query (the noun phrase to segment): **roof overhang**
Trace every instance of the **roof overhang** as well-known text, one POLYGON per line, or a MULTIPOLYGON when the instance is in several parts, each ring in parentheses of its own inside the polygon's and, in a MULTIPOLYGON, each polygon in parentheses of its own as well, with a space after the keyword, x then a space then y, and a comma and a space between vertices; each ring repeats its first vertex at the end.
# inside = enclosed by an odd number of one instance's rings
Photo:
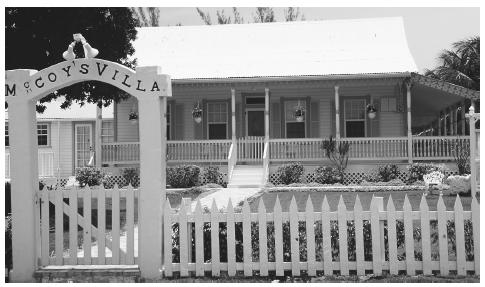
POLYGON ((453 95, 460 96, 464 98, 469 98, 473 100, 479 100, 480 96, 480 91, 471 90, 457 85, 452 84, 448 82, 421 75, 416 73, 411 73, 411 79, 413 84, 416 84, 431 88, 445 92, 453 95))

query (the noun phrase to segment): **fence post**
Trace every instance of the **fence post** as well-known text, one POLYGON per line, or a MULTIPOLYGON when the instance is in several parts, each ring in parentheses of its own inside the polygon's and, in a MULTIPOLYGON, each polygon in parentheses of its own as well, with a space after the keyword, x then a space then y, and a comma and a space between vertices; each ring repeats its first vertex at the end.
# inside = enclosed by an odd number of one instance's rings
MULTIPOLYGON (((384 222, 383 220, 379 220, 379 227, 381 242, 381 259, 383 263, 385 260, 385 246, 384 227, 384 222)), ((374 197, 375 201, 376 199, 376 204, 378 208, 379 213, 380 212, 384 211, 384 202, 383 197, 374 197)))
POLYGON ((477 176, 476 171, 477 173, 476 160, 476 136, 475 123, 477 119, 478 117, 479 119, 479 114, 475 114, 474 110, 475 110, 473 105, 469 108, 469 113, 465 116, 469 118, 470 130, 470 163, 471 181, 470 179, 471 187, 471 191, 472 197, 476 197, 477 185, 477 180, 476 178, 477 176))
POLYGON ((34 70, 17 70, 13 71, 6 71, 5 79, 6 89, 6 98, 9 110, 9 122, 10 144, 14 148, 10 148, 11 164, 10 168, 11 188, 12 224, 12 252, 13 258, 12 282, 34 282, 34 272, 37 266, 37 250, 35 216, 36 204, 40 204, 35 193, 39 190, 38 179, 38 158, 36 130, 36 115, 35 106, 36 102, 26 90, 21 88, 29 84, 29 77, 37 71, 34 70))

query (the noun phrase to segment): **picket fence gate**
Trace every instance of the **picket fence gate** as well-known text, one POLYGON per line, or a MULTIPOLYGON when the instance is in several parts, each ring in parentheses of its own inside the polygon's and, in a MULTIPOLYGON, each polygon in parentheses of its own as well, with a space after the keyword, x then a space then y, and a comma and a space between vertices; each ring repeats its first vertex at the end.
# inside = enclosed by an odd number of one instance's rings
POLYGON ((228 276, 236 276, 237 272, 243 272, 244 276, 254 276, 253 271, 257 271, 260 276, 267 276, 270 271, 275 271, 275 276, 283 276, 286 271, 291 271, 291 276, 300 276, 303 270, 310 276, 315 276, 317 271, 323 271, 325 275, 331 275, 337 270, 342 275, 349 275, 350 270, 355 270, 358 275, 364 275, 367 269, 377 275, 381 275, 383 270, 388 270, 390 274, 396 274, 400 271, 404 271, 409 275, 415 275, 418 269, 427 275, 438 269, 441 275, 449 275, 451 270, 459 275, 466 275, 469 270, 478 276, 480 267, 479 214, 479 204, 474 197, 470 211, 464 211, 459 197, 457 196, 453 211, 447 211, 443 200, 440 195, 436 211, 430 211, 425 196, 421 198, 420 209, 414 212, 406 195, 403 211, 396 211, 392 198, 388 198, 387 211, 383 210, 382 198, 373 197, 370 211, 363 211, 358 195, 355 202, 354 210, 348 211, 341 196, 337 210, 332 212, 325 196, 320 212, 315 212, 310 196, 307 201, 305 211, 298 211, 296 201, 293 196, 288 212, 283 213, 278 196, 272 213, 267 213, 264 203, 260 200, 257 213, 251 213, 249 203, 245 201, 240 212, 236 213, 230 199, 225 212, 220 211, 214 200, 210 209, 203 211, 200 200, 193 211, 183 203, 178 211, 172 209, 168 200, 164 209, 164 275, 171 278, 177 271, 181 277, 191 276, 191 272, 195 272, 195 276, 206 276, 205 272, 210 272, 212 276, 220 276, 222 270, 227 272, 228 276), (267 223, 274 223, 274 262, 268 262, 268 239, 267 228, 258 228, 259 247, 259 261, 253 261, 252 256, 253 242, 251 238, 251 226, 252 222, 267 227, 267 223), (474 248, 474 261, 466 261, 464 221, 470 220, 472 225, 474 248), (447 220, 455 221, 456 236, 456 260, 450 261, 448 250, 447 220), (422 235, 422 261, 416 261, 414 256, 413 221, 419 221, 422 235), (439 261, 431 259, 430 221, 437 221, 439 241, 439 261), (405 261, 398 261, 396 221, 404 221, 405 247, 405 261), (338 221, 339 261, 332 261, 330 229, 332 221, 338 221), (355 221, 355 261, 348 261, 347 221, 355 221), (372 261, 364 261, 364 236, 363 221, 369 221, 371 226, 372 261), (225 222, 227 234, 227 262, 220 262, 220 242, 219 228, 211 228, 225 222), (303 222, 306 228, 306 261, 300 263, 299 222, 303 222), (242 223, 242 262, 236 262, 236 248, 235 227, 236 223, 242 223), (283 251, 284 234, 282 224, 289 221, 289 238, 291 242, 291 251, 283 251), (314 224, 320 220, 322 224, 322 242, 316 242, 314 224), (389 244, 387 261, 384 255, 385 251, 384 238, 384 224, 387 220, 389 244), (204 226, 210 222, 210 243, 204 243, 204 226), (179 242, 178 250, 179 262, 173 262, 173 242, 179 242), (322 261, 316 261, 316 243, 322 244, 322 261), (210 259, 204 260, 204 245, 210 246, 210 259), (291 258, 289 262, 284 261, 284 252, 291 252, 291 258), (178 227, 178 234, 173 232, 175 223, 178 227), (190 255, 195 247, 195 259, 190 255))
POLYGON ((119 189, 117 185, 113 189, 98 188, 78 188, 50 190, 46 188, 38 192, 39 205, 36 214, 39 228, 36 233, 40 244, 37 249, 40 266, 55 265, 131 265, 139 263, 135 245, 135 221, 137 214, 135 216, 135 202, 140 192, 129 185, 126 189, 119 189), (50 203, 54 208, 54 222, 50 222, 50 203), (68 231, 64 231, 64 216, 69 217, 68 226, 68 231), (82 228, 82 236, 80 236, 78 226, 82 228), (106 222, 111 223, 111 228, 107 228, 106 222), (126 231, 120 230, 123 225, 126 231), (111 214, 111 221, 107 220, 111 214), (92 218, 94 212, 96 219, 92 218), (122 219, 126 221, 122 223, 122 219))

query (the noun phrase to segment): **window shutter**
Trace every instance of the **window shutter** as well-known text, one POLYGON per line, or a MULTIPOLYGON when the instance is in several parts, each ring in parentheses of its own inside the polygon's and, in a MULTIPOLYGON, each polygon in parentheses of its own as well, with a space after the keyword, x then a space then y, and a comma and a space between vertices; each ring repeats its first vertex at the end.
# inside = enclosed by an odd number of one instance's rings
POLYGON ((281 138, 281 123, 280 119, 281 115, 280 107, 280 103, 276 102, 271 104, 270 117, 271 123, 270 134, 270 138, 281 138))
POLYGON ((227 133, 226 137, 227 139, 231 139, 232 137, 232 112, 231 99, 227 100, 227 118, 228 116, 227 125, 228 125, 227 129, 227 133))
POLYGON ((173 131, 174 139, 178 140, 182 140, 183 139, 184 127, 184 105, 182 104, 175 104, 175 114, 171 117, 174 118, 174 121, 171 126, 172 126, 173 131))
POLYGON ((313 138, 319 138, 320 136, 319 131, 319 127, 320 123, 319 120, 319 102, 313 102, 312 101, 310 110, 311 124, 311 132, 310 136, 313 138))

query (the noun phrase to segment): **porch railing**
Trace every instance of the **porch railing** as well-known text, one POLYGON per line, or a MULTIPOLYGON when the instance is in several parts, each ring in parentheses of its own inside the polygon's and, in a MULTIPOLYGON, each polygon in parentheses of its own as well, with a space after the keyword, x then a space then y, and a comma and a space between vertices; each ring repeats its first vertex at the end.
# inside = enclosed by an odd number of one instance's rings
POLYGON ((140 157, 139 142, 115 142, 111 143, 106 143, 102 144, 102 159, 103 163, 111 164, 115 164, 126 163, 126 164, 139 162, 140 157))
POLYGON ((174 162, 223 162, 227 161, 231 144, 231 140, 205 140, 203 141, 197 140, 191 141, 167 141, 167 160, 174 162))
POLYGON ((261 162, 262 160, 264 145, 264 137, 258 137, 253 136, 249 137, 239 138, 237 141, 238 161, 253 162, 261 162))
POLYGON ((429 159, 436 160, 441 160, 454 159, 453 148, 457 145, 468 146, 470 138, 469 136, 435 136, 431 137, 425 136, 414 136, 412 142, 413 140, 413 159, 425 160, 429 159))
MULTIPOLYGON (((53 177, 55 176, 54 171, 54 152, 50 151, 43 151, 39 150, 38 153, 38 173, 39 177, 43 178, 48 177, 53 177)), ((5 178, 10 178, 10 154, 8 151, 5 155, 5 178)))

